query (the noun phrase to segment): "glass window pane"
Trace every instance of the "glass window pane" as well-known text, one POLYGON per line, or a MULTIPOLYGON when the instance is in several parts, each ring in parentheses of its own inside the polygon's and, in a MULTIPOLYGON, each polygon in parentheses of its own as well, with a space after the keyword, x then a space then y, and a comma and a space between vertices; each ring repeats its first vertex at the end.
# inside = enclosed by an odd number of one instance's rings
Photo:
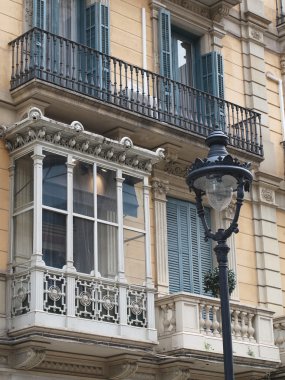
POLYGON ((124 176, 125 179, 123 183, 123 205, 124 225, 137 228, 144 229, 144 212, 143 189, 143 181, 137 178, 125 175, 124 176))
POLYGON ((14 222, 13 226, 14 236, 14 256, 16 263, 22 262, 27 260, 31 257, 33 249, 33 209, 18 215, 13 218, 14 222))
POLYGON ((116 172, 102 168, 97 167, 97 172, 96 182, 97 186, 97 205, 98 219, 99 219, 111 222, 117 222, 117 202, 116 179, 116 172))
POLYGON ((84 162, 78 161, 74 167, 73 176, 73 187, 74 185, 73 194, 73 202, 74 212, 85 215, 93 217, 94 215, 93 182, 93 166, 84 162))
POLYGON ((73 218, 73 251, 74 265, 78 272, 87 273, 89 274, 94 268, 94 223, 88 220, 80 218, 73 218))
POLYGON ((98 222, 98 266, 101 276, 108 278, 114 278, 117 274, 117 256, 118 248, 117 227, 112 226, 103 224, 98 222))
POLYGON ((66 261, 66 216, 61 214, 45 210, 43 210, 43 224, 42 228, 43 242, 43 259, 47 265, 57 268, 61 268, 65 265, 66 261))
POLYGON ((67 174, 66 157, 58 155, 48 152, 44 152, 45 157, 43 161, 43 204, 47 206, 66 210, 67 204, 67 174))
POLYGON ((144 284, 146 279, 145 266, 145 234, 130 230, 124 229, 124 247, 125 263, 126 277, 129 283, 140 285, 144 284))
POLYGON ((14 197, 14 207, 15 209, 26 206, 33 201, 33 161, 30 154, 22 157, 16 160, 15 163, 14 197))

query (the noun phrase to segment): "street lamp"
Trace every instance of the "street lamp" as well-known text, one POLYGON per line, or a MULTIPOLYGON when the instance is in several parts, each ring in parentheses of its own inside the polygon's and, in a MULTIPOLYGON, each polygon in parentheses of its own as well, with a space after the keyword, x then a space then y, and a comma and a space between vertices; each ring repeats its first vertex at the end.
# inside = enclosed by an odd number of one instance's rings
POLYGON ((209 134, 206 143, 210 148, 207 159, 200 160, 198 157, 188 172, 187 178, 187 182, 189 189, 194 191, 196 196, 196 203, 197 211, 205 231, 205 240, 211 239, 218 243, 214 248, 219 266, 219 279, 222 321, 223 350, 224 354, 224 372, 226 380, 234 380, 233 367, 233 354, 232 349, 231 326, 228 283, 228 253, 230 249, 226 241, 234 233, 238 233, 238 220, 244 197, 244 191, 249 191, 250 185, 252 181, 252 175, 249 170, 251 163, 240 163, 237 159, 233 159, 228 153, 226 149, 227 141, 227 135, 222 131, 217 129, 209 134), (236 193, 235 213, 228 229, 218 228, 216 233, 211 231, 206 222, 203 202, 203 197, 206 196, 210 205, 217 211, 221 211, 227 207, 231 201, 233 193, 236 193))

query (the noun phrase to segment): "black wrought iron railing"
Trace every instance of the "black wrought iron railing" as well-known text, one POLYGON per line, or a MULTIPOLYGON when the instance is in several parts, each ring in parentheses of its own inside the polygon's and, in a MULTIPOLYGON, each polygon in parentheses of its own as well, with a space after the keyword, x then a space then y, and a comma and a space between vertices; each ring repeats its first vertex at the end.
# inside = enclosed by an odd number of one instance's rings
POLYGON ((276 0, 276 24, 277 26, 281 25, 285 23, 285 1, 283 0, 276 0))
POLYGON ((12 65, 11 86, 12 90, 33 79, 38 79, 89 96, 161 122, 170 124, 189 132, 206 137, 218 125, 228 133, 230 145, 255 154, 259 156, 263 156, 261 129, 261 115, 254 111, 237 105, 199 90, 146 70, 67 39, 39 29, 34 28, 11 42, 12 52, 12 65))

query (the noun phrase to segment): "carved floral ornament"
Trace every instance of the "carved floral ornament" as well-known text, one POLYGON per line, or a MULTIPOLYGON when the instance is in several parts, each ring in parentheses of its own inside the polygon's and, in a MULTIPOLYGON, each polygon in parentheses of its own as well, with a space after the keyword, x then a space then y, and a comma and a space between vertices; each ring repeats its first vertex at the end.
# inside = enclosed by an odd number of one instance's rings
POLYGON ((275 203, 275 194, 273 190, 266 188, 262 188, 264 187, 260 188, 260 199, 265 202, 268 203, 275 203))
POLYGON ((150 173, 154 164, 160 161, 164 156, 164 148, 158 148, 155 152, 135 146, 129 137, 124 137, 119 141, 114 140, 89 132, 85 131, 83 125, 78 121, 73 121, 70 125, 58 122, 48 118, 43 115, 40 109, 33 107, 28 111, 27 117, 19 122, 10 127, 0 126, 0 138, 4 139, 6 148, 11 152, 23 147, 36 141, 48 143, 72 150, 84 153, 123 165, 127 166, 150 173))

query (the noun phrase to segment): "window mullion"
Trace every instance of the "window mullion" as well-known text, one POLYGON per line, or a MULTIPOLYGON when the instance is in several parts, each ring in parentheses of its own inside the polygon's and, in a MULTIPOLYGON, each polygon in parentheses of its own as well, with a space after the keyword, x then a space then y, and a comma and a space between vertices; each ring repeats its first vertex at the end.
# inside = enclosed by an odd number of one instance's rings
POLYGON ((45 156, 42 153, 42 146, 36 144, 32 158, 34 162, 34 207, 33 230, 33 253, 31 261, 32 265, 45 265, 42 256, 42 192, 43 170, 43 160, 45 156))
POLYGON ((98 222, 97 217, 98 219, 97 204, 97 166, 98 165, 94 164, 93 169, 93 178, 94 198, 93 197, 94 204, 94 216, 95 220, 94 225, 94 272, 96 277, 100 276, 99 272, 98 255, 98 222))
POLYGON ((153 285, 152 280, 151 261, 150 240, 150 225, 149 204, 149 191, 148 178, 144 176, 144 185, 143 189, 144 199, 144 211, 145 227, 144 225, 145 231, 145 254, 146 276, 146 286, 148 287, 152 287, 153 285))
POLYGON ((116 180, 117 186, 117 203, 118 225, 118 277, 119 281, 125 281, 125 273, 124 252, 124 242, 123 219, 123 189, 122 189, 124 178, 122 178, 122 170, 118 168, 116 180))
POLYGON ((75 165, 73 161, 72 155, 68 155, 67 164, 67 220, 67 225, 66 248, 66 261, 67 269, 73 269, 74 271, 73 250, 73 169, 75 165))

